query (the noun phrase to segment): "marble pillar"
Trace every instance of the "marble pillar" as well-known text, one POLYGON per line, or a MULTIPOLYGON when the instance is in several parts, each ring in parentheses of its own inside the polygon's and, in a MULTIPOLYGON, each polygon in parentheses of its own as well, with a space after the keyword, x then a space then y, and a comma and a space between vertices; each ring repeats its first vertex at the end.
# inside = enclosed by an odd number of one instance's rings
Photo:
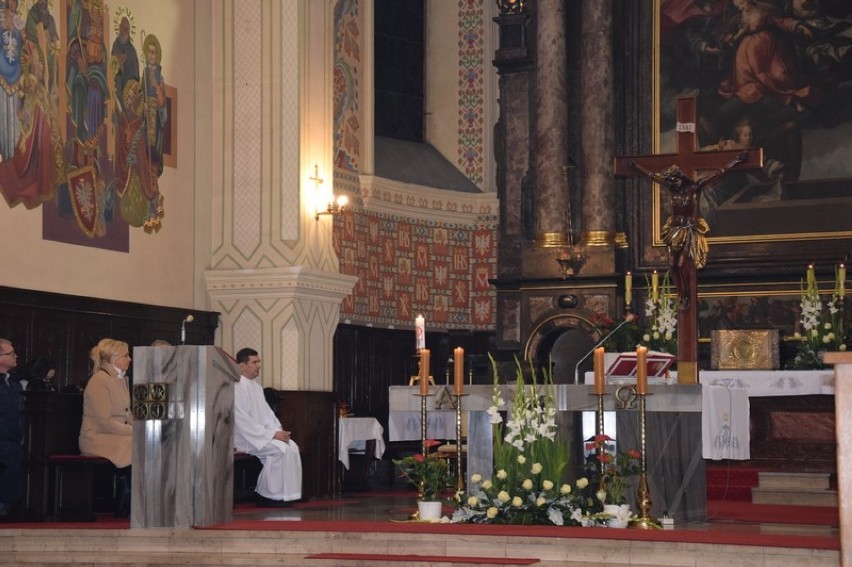
POLYGON ((587 246, 611 246, 615 244, 616 234, 616 222, 614 188, 614 135, 613 104, 612 3, 598 0, 583 0, 582 5, 580 99, 581 103, 580 124, 581 135, 580 154, 580 166, 583 174, 582 207, 581 225, 583 229, 581 243, 587 246))
POLYGON ((852 352, 827 352, 824 357, 825 363, 834 365, 835 375, 835 397, 837 456, 838 490, 841 548, 841 567, 852 567, 852 496, 852 437, 844 434, 852 429, 852 352))
POLYGON ((527 40, 527 27, 531 19, 522 11, 518 13, 503 14, 493 19, 500 28, 500 45, 495 55, 494 63, 499 76, 499 95, 500 115, 495 130, 495 156, 497 164, 497 189, 500 202, 500 227, 498 276, 503 278, 518 277, 521 272, 521 253, 525 240, 532 237, 534 227, 533 186, 530 159, 531 92, 530 85, 534 69, 527 40))
POLYGON ((535 158, 535 215, 536 219, 535 242, 537 246, 554 247, 567 245, 569 237, 569 197, 567 173, 568 160, 568 110, 566 16, 566 6, 564 0, 540 0, 537 4, 536 75, 535 158))
POLYGON ((233 384, 240 376, 238 365, 223 350, 212 346, 178 346, 174 347, 135 347, 133 351, 133 385, 130 396, 134 413, 131 524, 134 528, 203 526, 230 522, 232 518, 233 496, 233 384))

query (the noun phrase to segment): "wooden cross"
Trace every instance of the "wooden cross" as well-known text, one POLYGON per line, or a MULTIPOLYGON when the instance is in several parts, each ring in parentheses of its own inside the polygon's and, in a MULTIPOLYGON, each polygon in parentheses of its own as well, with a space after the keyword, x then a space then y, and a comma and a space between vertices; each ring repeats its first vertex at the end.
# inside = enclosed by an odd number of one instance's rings
MULTIPOLYGON (((676 153, 652 155, 616 157, 615 176, 625 176, 643 174, 658 182, 662 181, 666 171, 673 166, 677 166, 683 174, 685 185, 668 186, 672 201, 672 215, 679 215, 680 221, 691 226, 703 221, 699 218, 698 204, 704 184, 732 169, 752 169, 762 167, 763 159, 762 149, 698 151, 696 131, 696 106, 694 98, 682 98, 677 100, 677 149, 676 153), (698 177, 699 171, 713 171, 710 176, 698 177)), ((679 282, 678 335, 678 382, 694 384, 698 382, 697 355, 698 332, 697 327, 697 269, 694 259, 682 250, 675 250, 670 244, 669 251, 671 270, 678 272, 672 275, 679 282)))

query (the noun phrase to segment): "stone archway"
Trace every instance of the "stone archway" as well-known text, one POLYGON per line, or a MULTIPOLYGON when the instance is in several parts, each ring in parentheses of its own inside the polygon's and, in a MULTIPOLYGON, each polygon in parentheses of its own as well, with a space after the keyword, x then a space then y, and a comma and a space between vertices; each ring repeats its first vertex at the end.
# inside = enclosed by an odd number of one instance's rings
MULTIPOLYGON (((601 331, 590 318, 579 313, 557 315, 541 321, 531 332, 524 351, 525 360, 534 360, 538 366, 545 366, 551 362, 552 366, 554 384, 565 384, 574 383, 576 365, 595 345, 601 339, 601 331)), ((589 356, 579 367, 580 383, 584 372, 592 368, 592 360, 589 356)))

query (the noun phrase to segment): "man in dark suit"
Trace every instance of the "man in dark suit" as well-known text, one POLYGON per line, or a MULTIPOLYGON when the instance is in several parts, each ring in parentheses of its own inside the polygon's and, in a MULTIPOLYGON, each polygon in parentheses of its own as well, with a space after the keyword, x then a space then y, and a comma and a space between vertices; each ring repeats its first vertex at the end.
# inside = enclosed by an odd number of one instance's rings
POLYGON ((16 356, 13 345, 9 340, 0 338, 0 519, 7 518, 12 514, 19 498, 21 478, 22 427, 21 416, 22 390, 19 382, 11 378, 10 371, 16 367, 16 356))

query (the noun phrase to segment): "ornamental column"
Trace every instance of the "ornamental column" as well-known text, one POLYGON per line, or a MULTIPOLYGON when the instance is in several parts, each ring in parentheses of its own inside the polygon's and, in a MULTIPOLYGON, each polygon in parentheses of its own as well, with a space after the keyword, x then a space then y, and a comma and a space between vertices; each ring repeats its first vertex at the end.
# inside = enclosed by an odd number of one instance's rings
POLYGON ((582 0, 581 63, 580 127, 582 143, 580 147, 580 164, 583 181, 581 219, 583 229, 582 244, 589 246, 611 246, 616 244, 616 226, 614 180, 613 64, 612 49, 612 3, 598 0, 582 0))
POLYGON ((540 0, 537 4, 536 70, 535 159, 535 246, 540 247, 560 247, 569 244, 569 200, 567 176, 568 156, 568 111, 566 17, 564 0, 540 0))

